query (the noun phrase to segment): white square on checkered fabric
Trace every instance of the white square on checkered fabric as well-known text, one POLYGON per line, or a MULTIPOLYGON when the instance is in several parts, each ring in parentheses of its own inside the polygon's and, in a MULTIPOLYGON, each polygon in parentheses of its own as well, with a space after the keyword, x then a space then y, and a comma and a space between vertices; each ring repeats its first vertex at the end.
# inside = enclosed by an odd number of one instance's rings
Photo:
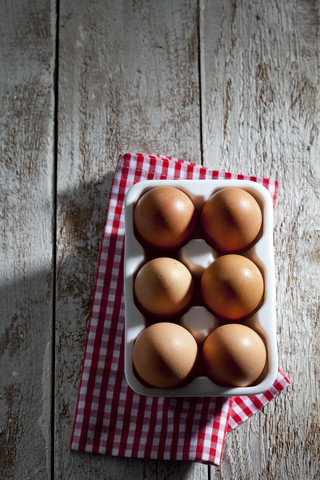
POLYGON ((91 453, 93 450, 93 445, 91 441, 92 439, 87 438, 87 441, 85 446, 85 450, 87 453, 91 453))
POLYGON ((139 396, 138 398, 136 394, 135 394, 132 399, 132 407, 130 408, 136 409, 138 412, 140 404, 140 401, 139 396))
POLYGON ((262 394, 257 395, 257 397, 261 402, 261 403, 265 406, 269 401, 266 396, 262 393, 262 394))
POLYGON ((126 448, 124 455, 126 457, 131 457, 132 451, 132 445, 131 447, 127 448, 129 447, 126 448))
POLYGON ((233 407, 234 412, 240 417, 242 421, 245 421, 248 417, 238 405, 234 402, 233 407))
POLYGON ((191 450, 195 450, 198 442, 198 438, 196 433, 193 433, 190 439, 190 442, 191 450))
MULTIPOLYGON (((106 394, 106 398, 109 399, 113 399, 114 393, 112 390, 107 390, 106 394)), ((109 380, 109 384, 111 379, 111 377, 109 380)))
POLYGON ((112 289, 116 289, 117 287, 117 282, 113 281, 111 281, 110 284, 110 288, 112 289))
POLYGON ((117 205, 117 199, 115 198, 110 198, 109 201, 109 209, 113 208, 114 206, 114 209, 117 205))
MULTIPOLYGON (((120 352, 121 351, 114 349, 113 353, 113 357, 116 358, 118 358, 120 356, 120 352)), ((116 364, 115 363, 114 361, 112 365, 116 364)))
POLYGON ((106 271, 106 265, 104 265, 101 263, 100 262, 99 269, 99 275, 104 275, 106 271))
MULTIPOLYGON (((89 353, 93 353, 93 345, 90 345, 88 342, 86 350, 88 354, 89 353)), ((91 363, 90 361, 90 365, 91 367, 91 363)))
POLYGON ((170 460, 171 453, 169 452, 171 451, 165 451, 163 455, 163 459, 166 460, 170 460))
POLYGON ((175 171, 174 167, 170 166, 169 165, 167 172, 167 177, 170 178, 170 177, 173 178, 175 173, 175 171))
POLYGON ((206 448, 210 449, 211 445, 211 440, 207 439, 205 439, 203 443, 204 448, 206 448))
POLYGON ((225 432, 223 432, 225 431, 219 428, 217 432, 217 437, 222 440, 224 439, 225 432))
POLYGON ((136 429, 135 427, 134 431, 132 428, 130 428, 128 434, 128 438, 132 438, 133 440, 135 439, 136 429))
POLYGON ((148 423, 150 423, 151 415, 151 410, 147 409, 149 410, 145 410, 144 413, 144 415, 143 416, 145 422, 147 419, 148 423))
MULTIPOLYGON (((103 333, 101 339, 102 343, 105 345, 107 345, 109 339, 109 335, 105 333, 103 333)), ((107 322, 106 320, 105 324, 105 326, 107 322)))
POLYGON ((93 398, 94 398, 98 399, 100 396, 100 389, 96 388, 95 388, 93 392, 93 398))
POLYGON ((177 445, 181 447, 182 446, 184 445, 184 438, 183 437, 179 437, 177 444, 177 445))
POLYGON ((253 403, 250 399, 250 398, 245 396, 243 397, 242 398, 242 399, 246 406, 254 413, 259 409, 253 404, 253 403))
POLYGON ((104 279, 102 278, 97 278, 96 281, 96 286, 99 287, 103 287, 104 285, 104 279))
MULTIPOLYGON (((83 398, 86 396, 87 390, 87 386, 81 386, 80 391, 80 397, 83 398)), ((82 403, 82 400, 81 401, 82 403)))
POLYGON ((168 423, 167 430, 168 434, 173 432, 173 423, 168 423))
POLYGON ((75 428, 74 433, 76 437, 80 437, 81 433, 81 429, 77 428, 75 428))
POLYGON ((176 454, 175 456, 177 460, 182 460, 183 456, 183 449, 177 449, 176 454))
POLYGON ((127 393, 125 392, 120 392, 119 397, 120 400, 126 400, 127 396, 127 393))
POLYGON ((100 439, 100 443, 98 451, 99 454, 105 454, 105 440, 103 439, 103 435, 101 435, 100 439))
POLYGON ((143 437, 143 435, 140 439, 139 444, 139 455, 137 456, 142 456, 144 455, 145 447, 147 441, 147 437, 143 437))

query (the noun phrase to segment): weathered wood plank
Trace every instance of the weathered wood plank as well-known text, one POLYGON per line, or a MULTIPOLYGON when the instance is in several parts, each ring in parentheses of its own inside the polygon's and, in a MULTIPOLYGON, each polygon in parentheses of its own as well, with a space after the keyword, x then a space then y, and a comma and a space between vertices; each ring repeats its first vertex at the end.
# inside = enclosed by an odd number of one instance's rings
POLYGON ((51 448, 50 416, 51 412, 51 349, 52 327, 52 258, 53 172, 54 168, 53 147, 53 123, 54 101, 53 93, 55 49, 55 2, 51 0, 36 0, 31 3, 25 0, 15 0, 8 2, 0 2, 0 183, 1 212, 0 245, 1 258, 0 305, 1 314, 0 329, 0 479, 50 478, 51 448))
POLYGON ((56 317, 57 327, 56 354, 56 381, 55 468, 57 478, 106 478, 110 479, 129 478, 166 478, 207 479, 207 466, 189 463, 133 460, 75 453, 68 450, 78 391, 79 381, 99 251, 106 211, 108 194, 118 155, 126 151, 161 153, 200 162, 200 118, 199 103, 197 1, 123 1, 119 2, 100 0, 91 2, 84 1, 60 1, 59 104, 58 212, 58 249, 56 317))
POLYGON ((320 478, 319 452, 320 444, 319 378, 320 340, 319 315, 319 159, 319 44, 319 3, 300 0, 283 2, 257 0, 228 2, 202 0, 201 5, 201 40, 203 147, 204 163, 213 167, 240 173, 277 177, 279 181, 279 194, 275 215, 275 255, 277 278, 278 343, 280 367, 287 373, 292 383, 291 388, 227 438, 221 469, 211 469, 211 478, 254 479, 320 478))
MULTIPOLYGON (((319 348, 318 271, 319 163, 316 157, 319 143, 319 4, 307 1, 271 2, 212 2, 201 0, 202 117, 204 158, 206 165, 227 170, 278 177, 280 186, 275 222, 275 248, 278 288, 278 322, 280 365, 293 382, 291 389, 228 437, 221 469, 210 470, 211 478, 319 478, 319 348)), ((188 463, 136 461, 70 453, 68 449, 99 248, 106 208, 106 201, 118 153, 125 150, 140 150, 173 155, 200 163, 197 2, 91 2, 89 6, 79 2, 61 2, 60 37, 60 81, 59 134, 57 328, 55 478, 120 478, 126 476, 141 478, 207 478, 207 467, 188 463)), ((2 68, 0 76, 1 214, 1 277, 0 294, 3 316, 0 325, 0 448, 1 478, 50 478, 50 408, 52 281, 52 224, 54 8, 53 2, 28 2, 16 0, 0 6, 0 57, 2 68)))

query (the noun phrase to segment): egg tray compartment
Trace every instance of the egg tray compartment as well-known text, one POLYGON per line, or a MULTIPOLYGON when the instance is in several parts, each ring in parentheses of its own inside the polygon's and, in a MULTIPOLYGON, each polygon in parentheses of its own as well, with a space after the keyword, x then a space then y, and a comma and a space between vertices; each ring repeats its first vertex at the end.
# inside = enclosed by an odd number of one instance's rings
MULTIPOLYGON (((125 319, 125 337, 124 341, 125 355, 125 377, 130 387, 136 392, 142 395, 164 397, 218 396, 253 395, 264 392, 270 388, 275 380, 278 368, 276 337, 275 282, 273 248, 273 206, 271 197, 266 188, 255 182, 244 180, 147 180, 133 185, 129 190, 125 199, 125 248, 124 271, 125 319), (143 264, 152 258, 164 256, 178 259, 188 267, 187 263, 180 253, 188 250, 188 243, 193 242, 192 250, 198 241, 205 241, 201 234, 199 218, 202 206, 211 195, 224 188, 239 187, 248 192, 257 200, 262 212, 262 228, 255 242, 248 250, 236 253, 247 257, 255 263, 262 273, 264 280, 264 293, 262 301, 253 314, 246 319, 222 323, 240 323, 250 327, 258 333, 265 343, 267 354, 267 359, 265 369, 257 381, 252 385, 245 387, 230 387, 218 385, 206 376, 202 369, 200 363, 196 368, 196 373, 189 383, 177 387, 165 388, 158 388, 146 385, 135 373, 132 360, 133 345, 140 332, 150 324, 150 320, 144 315, 135 302, 134 289, 134 277, 143 264), (157 251, 151 248, 147 249, 134 230, 134 208, 141 196, 149 190, 159 186, 172 186, 185 192, 192 200, 196 208, 197 224, 194 232, 185 244, 177 250, 157 251)), ((194 276, 195 288, 194 298, 189 310, 198 306, 206 307, 201 299, 199 288, 199 274, 194 276)), ((211 250, 214 259, 223 254, 208 246, 211 250)), ((181 316, 162 320, 179 323, 181 316)), ((203 264, 201 268, 206 268, 208 264, 203 264)))

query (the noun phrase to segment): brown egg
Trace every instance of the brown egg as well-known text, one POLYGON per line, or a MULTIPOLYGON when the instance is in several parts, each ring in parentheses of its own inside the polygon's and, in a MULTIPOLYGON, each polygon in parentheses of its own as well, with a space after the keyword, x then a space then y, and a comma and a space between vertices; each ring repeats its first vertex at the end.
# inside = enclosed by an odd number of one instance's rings
POLYGON ((202 358, 204 366, 208 376, 218 385, 237 387, 244 387, 250 385, 257 380, 263 371, 266 361, 266 348, 261 338, 255 331, 248 327, 240 324, 228 324, 219 327, 210 334, 204 344, 202 352, 202 358))
POLYGON ((134 290, 138 303, 146 313, 156 317, 168 317, 177 315, 183 312, 189 305, 192 299, 194 288, 192 276, 188 269, 180 262, 172 258, 164 257, 157 257, 144 264, 137 274, 134 284, 134 290))
POLYGON ((143 330, 135 341, 133 349, 133 363, 137 373, 146 383, 155 387, 164 388, 173 387, 178 385, 185 381, 192 371, 197 359, 198 350, 196 341, 190 333, 186 329, 179 325, 167 322, 160 322, 152 325, 143 330))
POLYGON ((203 273, 201 280, 201 291, 204 302, 217 316, 229 320, 234 320, 243 318, 248 316, 254 311, 261 301, 264 290, 264 283, 262 275, 257 266, 249 259, 243 256, 235 254, 229 254, 217 258, 203 273))
POLYGON ((237 188, 225 188, 212 195, 204 204, 201 214, 201 222, 202 228, 210 244, 219 251, 229 253, 238 252, 247 248, 254 242, 261 228, 262 222, 262 214, 259 205, 253 196, 244 190, 237 188))
POLYGON ((138 233, 147 243, 154 247, 162 249, 173 249, 181 246, 191 235, 195 226, 195 209, 192 201, 185 193, 174 187, 166 186, 153 188, 143 195, 138 201, 134 211, 134 222, 138 233))

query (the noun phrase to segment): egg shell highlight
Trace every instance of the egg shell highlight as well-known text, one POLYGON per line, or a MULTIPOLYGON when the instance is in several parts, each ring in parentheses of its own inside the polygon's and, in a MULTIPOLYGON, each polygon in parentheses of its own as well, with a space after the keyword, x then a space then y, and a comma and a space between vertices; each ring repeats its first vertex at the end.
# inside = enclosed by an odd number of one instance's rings
POLYGON ((150 190, 143 195, 138 201, 134 210, 134 223, 138 233, 144 241, 155 248, 164 249, 174 249, 179 247, 186 242, 194 230, 196 218, 194 205, 190 198, 182 191, 174 187, 157 187, 150 190))
POLYGON ((211 310, 217 316, 229 321, 238 320, 246 317, 253 313, 258 306, 262 298, 264 290, 264 281, 261 272, 254 262, 244 256, 236 254, 228 254, 217 258, 203 273, 201 280, 201 291, 204 302, 211 310))
POLYGON ((148 384, 154 387, 163 388, 168 388, 177 386, 186 381, 191 374, 195 366, 198 356, 198 349, 197 344, 191 333, 181 326, 170 322, 161 322, 152 325, 143 330, 137 338, 134 344, 132 357, 134 366, 139 376, 148 384))
POLYGON ((189 306, 192 300, 194 289, 194 285, 191 273, 186 266, 177 260, 169 257, 157 257, 144 264, 138 272, 135 279, 134 286, 135 295, 139 306, 149 315, 159 318, 165 318, 172 317, 181 313, 189 306))
POLYGON ((238 252, 246 249, 254 242, 258 235, 262 224, 262 213, 258 203, 252 195, 246 191, 240 188, 224 188, 211 196, 204 204, 201 215, 201 222, 202 228, 210 244, 215 248, 221 252, 228 253, 238 252))
POLYGON ((206 371, 208 375, 216 384, 225 386, 242 387, 249 386, 259 378, 263 371, 266 363, 266 348, 260 336, 253 330, 245 325, 237 324, 228 324, 217 328, 209 335, 204 344, 202 352, 202 360, 206 371))

